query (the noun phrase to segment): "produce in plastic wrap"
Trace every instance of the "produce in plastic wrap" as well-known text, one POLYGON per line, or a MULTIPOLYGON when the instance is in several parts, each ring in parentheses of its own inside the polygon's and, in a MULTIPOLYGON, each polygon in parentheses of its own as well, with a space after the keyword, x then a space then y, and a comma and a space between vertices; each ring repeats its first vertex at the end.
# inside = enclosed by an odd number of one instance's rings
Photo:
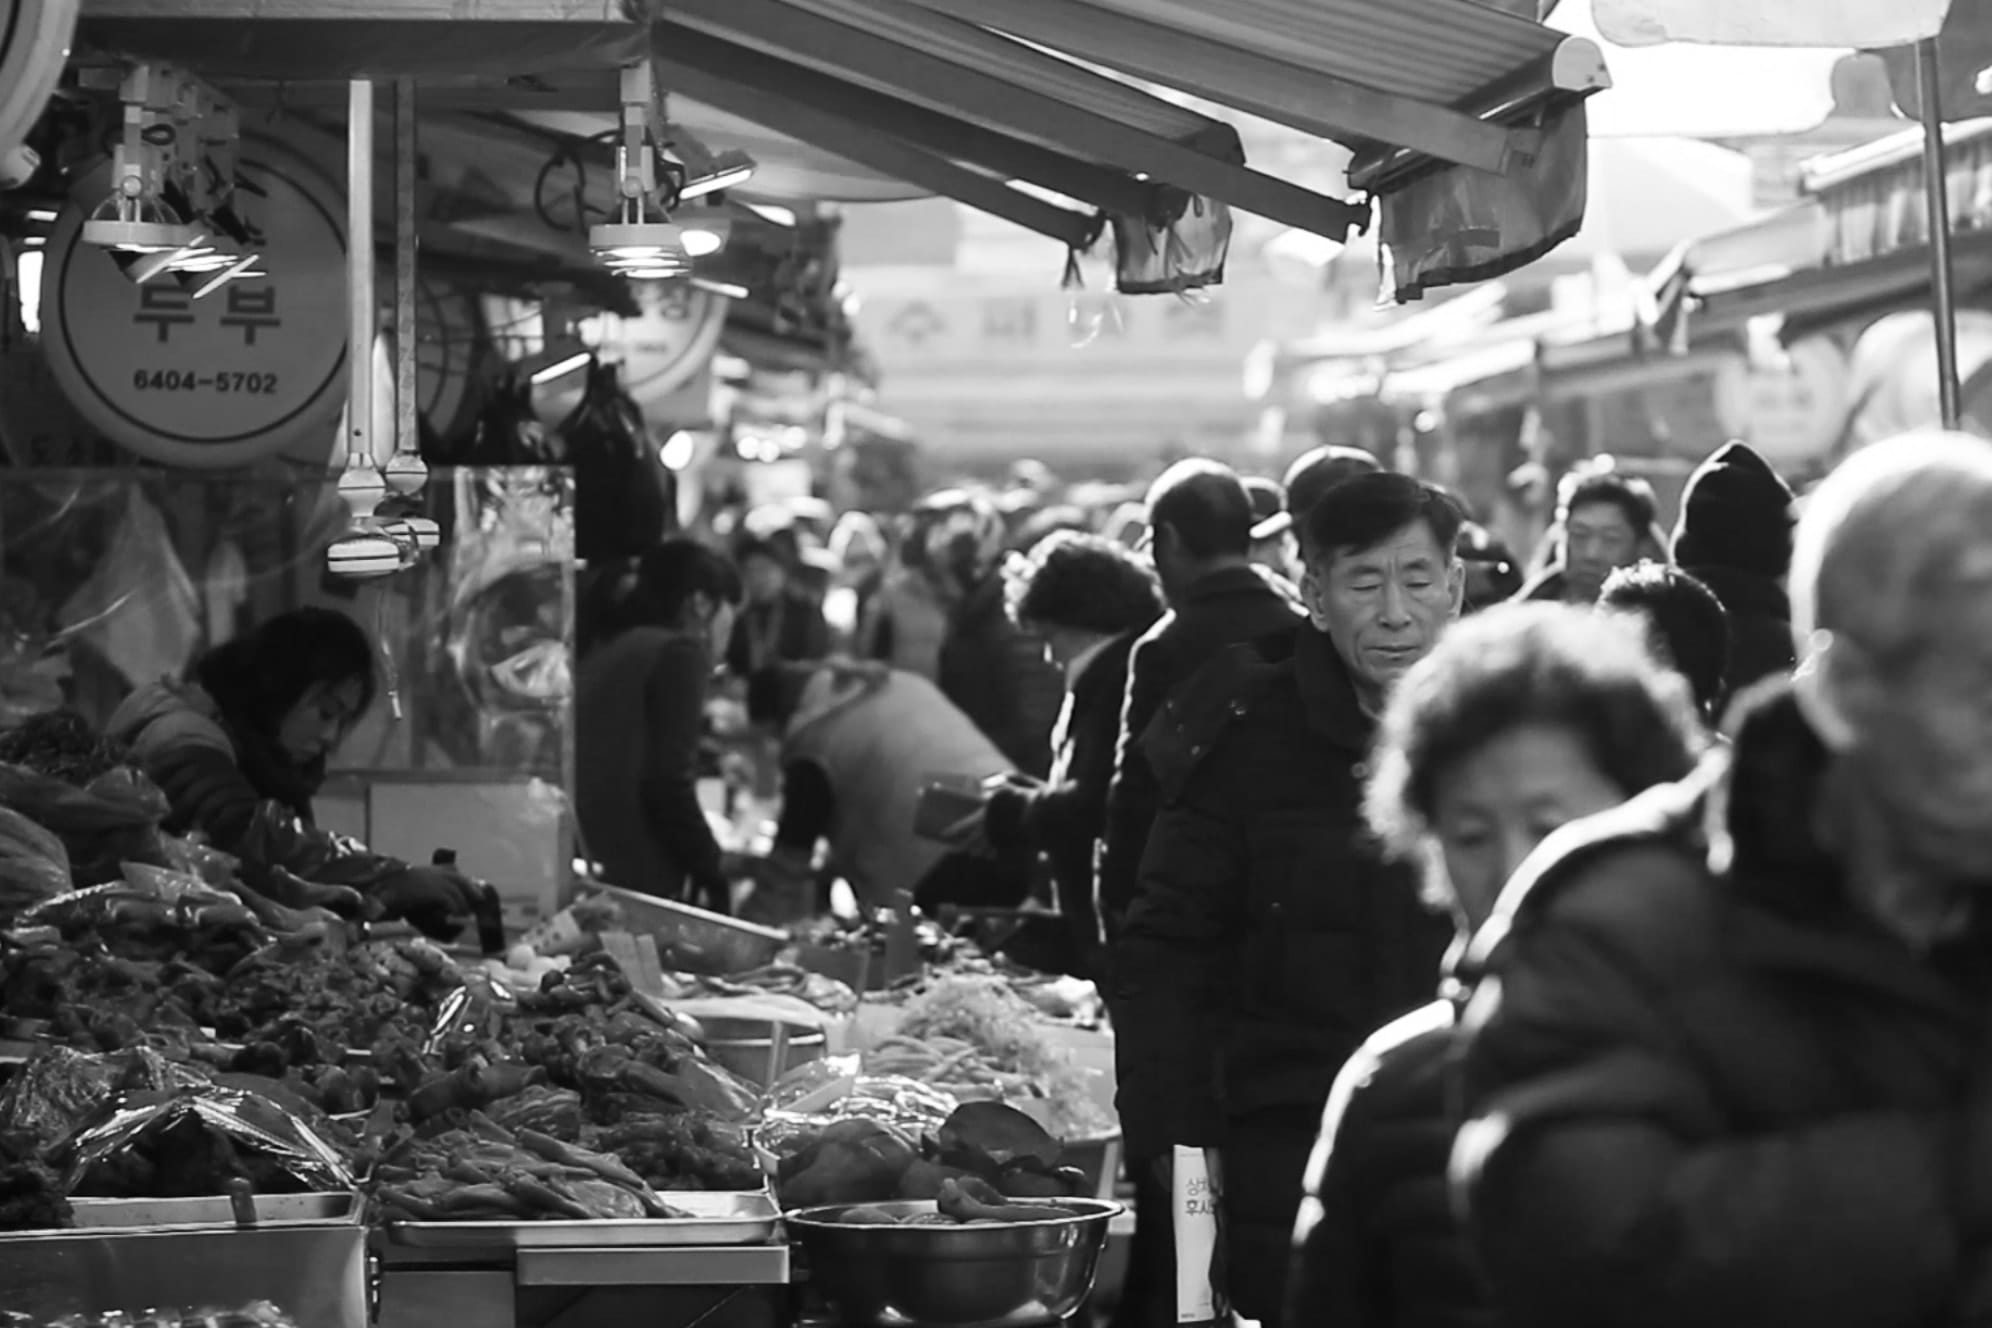
POLYGON ((507 1131, 479 1113, 469 1113, 464 1128, 428 1139, 411 1138, 384 1156, 374 1172, 376 1217, 387 1222, 570 1220, 669 1218, 689 1216, 667 1205, 645 1181, 617 1159, 574 1146, 532 1130, 507 1131))
POLYGON ((61 840, 26 816, 10 808, 0 807, 0 916, 9 915, 47 899, 63 894, 73 889, 67 852, 61 840))
POLYGON ((186 1197, 226 1193, 232 1181, 244 1180, 258 1193, 340 1191, 355 1187, 348 1161, 319 1133, 265 1096, 215 1084, 172 1092, 128 1095, 110 1106, 105 1117, 76 1134, 65 1147, 65 1188, 71 1193, 107 1197, 186 1197))
POLYGON ((57 1046, 43 1047, 17 1072, 0 1098, 0 1135, 31 1140, 37 1149, 47 1148, 67 1138, 99 1113, 109 1097, 118 1092, 153 1092, 189 1087, 205 1082, 205 1076, 193 1068, 169 1061, 150 1049, 138 1048, 107 1055, 88 1054, 57 1046))
POLYGON ((270 1301, 259 1301, 236 1307, 206 1306, 171 1310, 151 1308, 72 1314, 51 1320, 29 1315, 0 1311, 0 1328, 298 1328, 297 1320, 270 1301))
POLYGON ((909 1074, 935 1084, 959 1099, 1043 1100, 1053 1134, 1070 1139, 1098 1137, 1114 1125, 1093 1097, 1084 1074, 1067 1053, 1045 1037, 1038 1012, 1001 977, 950 975, 936 979, 907 1002, 897 1036, 883 1040, 865 1059, 868 1071, 909 1074))
POLYGON ((763 1099, 757 1143, 778 1154, 786 1152, 793 1140, 809 1137, 836 1122, 849 1119, 864 1119, 891 1126, 913 1137, 937 1130, 959 1105, 955 1098, 929 1085, 904 1077, 860 1074, 860 1057, 845 1056, 823 1059, 797 1068, 778 1080, 763 1099))
POLYGON ((79 784, 16 764, 0 763, 0 806, 13 809, 57 835, 67 848, 73 880, 79 885, 93 885, 118 879, 126 861, 161 864, 165 860, 158 826, 171 810, 165 794, 138 770, 119 764, 79 784))

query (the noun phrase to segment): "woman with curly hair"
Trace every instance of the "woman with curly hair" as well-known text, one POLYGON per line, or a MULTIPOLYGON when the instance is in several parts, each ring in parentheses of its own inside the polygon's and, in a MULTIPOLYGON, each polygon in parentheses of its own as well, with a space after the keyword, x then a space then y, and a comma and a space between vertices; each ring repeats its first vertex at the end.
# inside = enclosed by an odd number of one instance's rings
MULTIPOLYGON (((1504 884, 1550 832, 1690 773, 1709 744, 1685 680, 1653 657, 1638 626, 1619 617, 1541 603, 1499 606, 1456 625, 1396 688, 1382 723, 1364 810, 1371 827, 1394 853, 1425 864, 1429 903, 1450 913, 1463 943, 1491 914, 1504 884)), ((1448 1106, 1447 1071, 1458 1038, 1459 991, 1376 1032, 1343 1068, 1327 1102, 1296 1233, 1288 1322, 1331 1322, 1339 1328, 1476 1328, 1497 1322, 1448 1199, 1447 1168, 1456 1125, 1448 1106)))
POLYGON ((1006 602, 1009 616, 1019 629, 1042 643, 1045 656, 1066 679, 1066 698, 1051 736, 1050 770, 1043 784, 1017 782, 995 791, 985 816, 988 838, 997 852, 1023 864, 1045 863, 1064 928, 1056 951, 1031 956, 1059 971, 1091 976, 1099 934, 1093 895, 1093 862, 1103 829, 1133 644, 1162 614, 1161 591, 1152 571, 1125 547, 1098 535, 1062 530, 1043 539, 1006 571, 1006 602))

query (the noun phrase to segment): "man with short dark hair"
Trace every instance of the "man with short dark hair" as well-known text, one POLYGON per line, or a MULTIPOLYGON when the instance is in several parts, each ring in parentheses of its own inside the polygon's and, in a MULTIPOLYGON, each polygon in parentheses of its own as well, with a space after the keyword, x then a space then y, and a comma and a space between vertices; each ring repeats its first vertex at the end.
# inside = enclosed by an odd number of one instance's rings
POLYGON ((1557 555, 1554 564, 1521 591, 1519 598, 1530 601, 1557 601, 1586 606, 1594 605, 1610 573, 1645 556, 1664 556, 1656 526, 1658 500, 1647 482, 1598 463, 1571 470, 1559 484, 1556 517, 1557 555))
POLYGON ((1719 719, 1726 696, 1730 644, 1730 625, 1727 611, 1707 585, 1683 570, 1647 559, 1612 573, 1599 599, 1599 609, 1638 615, 1643 621, 1655 656, 1687 680, 1704 720, 1713 726, 1719 719))
POLYGON ((1133 652, 1096 890, 1104 936, 1110 947, 1135 893, 1139 865, 1158 803, 1154 779, 1138 744, 1167 697, 1225 647, 1290 630, 1299 618, 1294 607, 1250 562, 1253 515, 1250 496, 1238 474, 1216 461, 1194 459, 1173 466, 1152 485, 1147 502, 1149 548, 1171 611, 1137 643, 1133 652))
POLYGON ((1310 618, 1278 641, 1226 651, 1172 697, 1143 745, 1164 797, 1113 970, 1122 1121, 1130 1156, 1169 1157, 1176 1145, 1201 1147, 1219 1157, 1229 1293, 1239 1314, 1257 1320, 1277 1315, 1305 1167, 1326 1095, 1341 1064, 1373 1029, 1431 999, 1449 929, 1421 908, 1410 872, 1386 861, 1361 826, 1364 764, 1388 690, 1429 650, 1460 609, 1465 573, 1454 552, 1462 514, 1444 494, 1405 475, 1356 476, 1332 488, 1309 511, 1302 530, 1308 565, 1301 590, 1310 618))
MULTIPOLYGON (((1110 972, 1123 918, 1136 893, 1139 867, 1161 797, 1141 741, 1170 695, 1227 646, 1290 632, 1300 621, 1298 609, 1250 560, 1253 513, 1250 496, 1237 473, 1211 460, 1189 460, 1171 467, 1153 485, 1147 499, 1148 539, 1170 612, 1133 647, 1094 892, 1103 938, 1102 964, 1110 972)), ((1136 1227, 1126 1284, 1129 1290, 1115 1323, 1149 1328, 1176 1324, 1169 1189, 1154 1187, 1156 1159, 1129 1150, 1128 1169, 1136 1184, 1136 1227)), ((1112 1005, 1112 986, 1103 986, 1112 1005)))

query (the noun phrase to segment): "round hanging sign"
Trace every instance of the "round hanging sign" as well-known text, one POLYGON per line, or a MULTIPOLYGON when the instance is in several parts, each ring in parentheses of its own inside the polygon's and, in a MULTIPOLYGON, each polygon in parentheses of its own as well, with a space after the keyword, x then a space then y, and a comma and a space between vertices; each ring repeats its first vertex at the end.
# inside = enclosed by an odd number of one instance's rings
MULTIPOLYGON (((640 408, 650 408, 663 401, 706 366, 718 346, 731 302, 725 297, 683 283, 640 283, 633 292, 641 311, 634 319, 605 313, 584 321, 580 330, 581 341, 607 358, 620 361, 620 385, 640 408)), ((536 392, 536 408, 544 422, 559 423, 579 404, 586 376, 576 373, 552 380, 536 392)))
POLYGON ((200 300, 169 275, 133 285, 107 251, 82 241, 82 223, 89 208, 109 191, 108 172, 94 172, 62 210, 46 248, 42 306, 44 349, 57 380, 85 419, 114 441, 149 459, 178 467, 240 466, 331 434, 346 392, 345 327, 347 322, 343 209, 339 188, 308 160, 270 138, 244 133, 239 162, 245 212, 264 237, 256 278, 234 280, 200 300))
POLYGON ((0 158, 14 152, 25 140, 55 88, 66 63, 78 16, 78 0, 0 0, 0 158))

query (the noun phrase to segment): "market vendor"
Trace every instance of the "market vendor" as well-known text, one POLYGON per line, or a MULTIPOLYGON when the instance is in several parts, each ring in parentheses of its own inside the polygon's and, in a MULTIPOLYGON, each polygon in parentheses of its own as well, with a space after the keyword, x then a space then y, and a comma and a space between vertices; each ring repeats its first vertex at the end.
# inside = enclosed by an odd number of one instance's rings
POLYGON ((183 681, 163 681, 138 689, 111 715, 106 736, 129 747, 132 759, 166 794, 172 810, 163 828, 173 833, 200 832, 212 844, 243 859, 245 875, 253 886, 259 874, 279 868, 307 881, 352 887, 375 902, 385 917, 406 919, 432 934, 450 938, 476 910, 483 887, 450 868, 409 865, 317 828, 311 808, 331 755, 374 701, 377 689, 372 646, 362 629, 338 611, 313 607, 282 614, 202 655, 183 681))
POLYGON ((929 909, 944 903, 1010 906, 1023 902, 1028 875, 989 856, 963 852, 916 832, 916 813, 922 790, 939 777, 977 781, 1015 772, 1010 760, 934 684, 917 675, 870 664, 834 661, 819 666, 768 672, 749 686, 749 718, 781 731, 784 805, 774 850, 759 875, 763 917, 808 912, 810 866, 819 840, 829 840, 832 867, 846 877, 867 910, 895 906, 905 891, 929 909))
POLYGON ((590 648, 581 659, 575 687, 576 765, 575 802, 584 848, 612 885, 662 897, 686 899, 715 912, 731 912, 731 893, 724 853, 698 799, 697 786, 710 682, 732 633, 735 612, 744 595, 740 574, 726 555, 689 537, 677 537, 649 550, 598 590, 592 602, 599 618, 589 625, 590 648))

